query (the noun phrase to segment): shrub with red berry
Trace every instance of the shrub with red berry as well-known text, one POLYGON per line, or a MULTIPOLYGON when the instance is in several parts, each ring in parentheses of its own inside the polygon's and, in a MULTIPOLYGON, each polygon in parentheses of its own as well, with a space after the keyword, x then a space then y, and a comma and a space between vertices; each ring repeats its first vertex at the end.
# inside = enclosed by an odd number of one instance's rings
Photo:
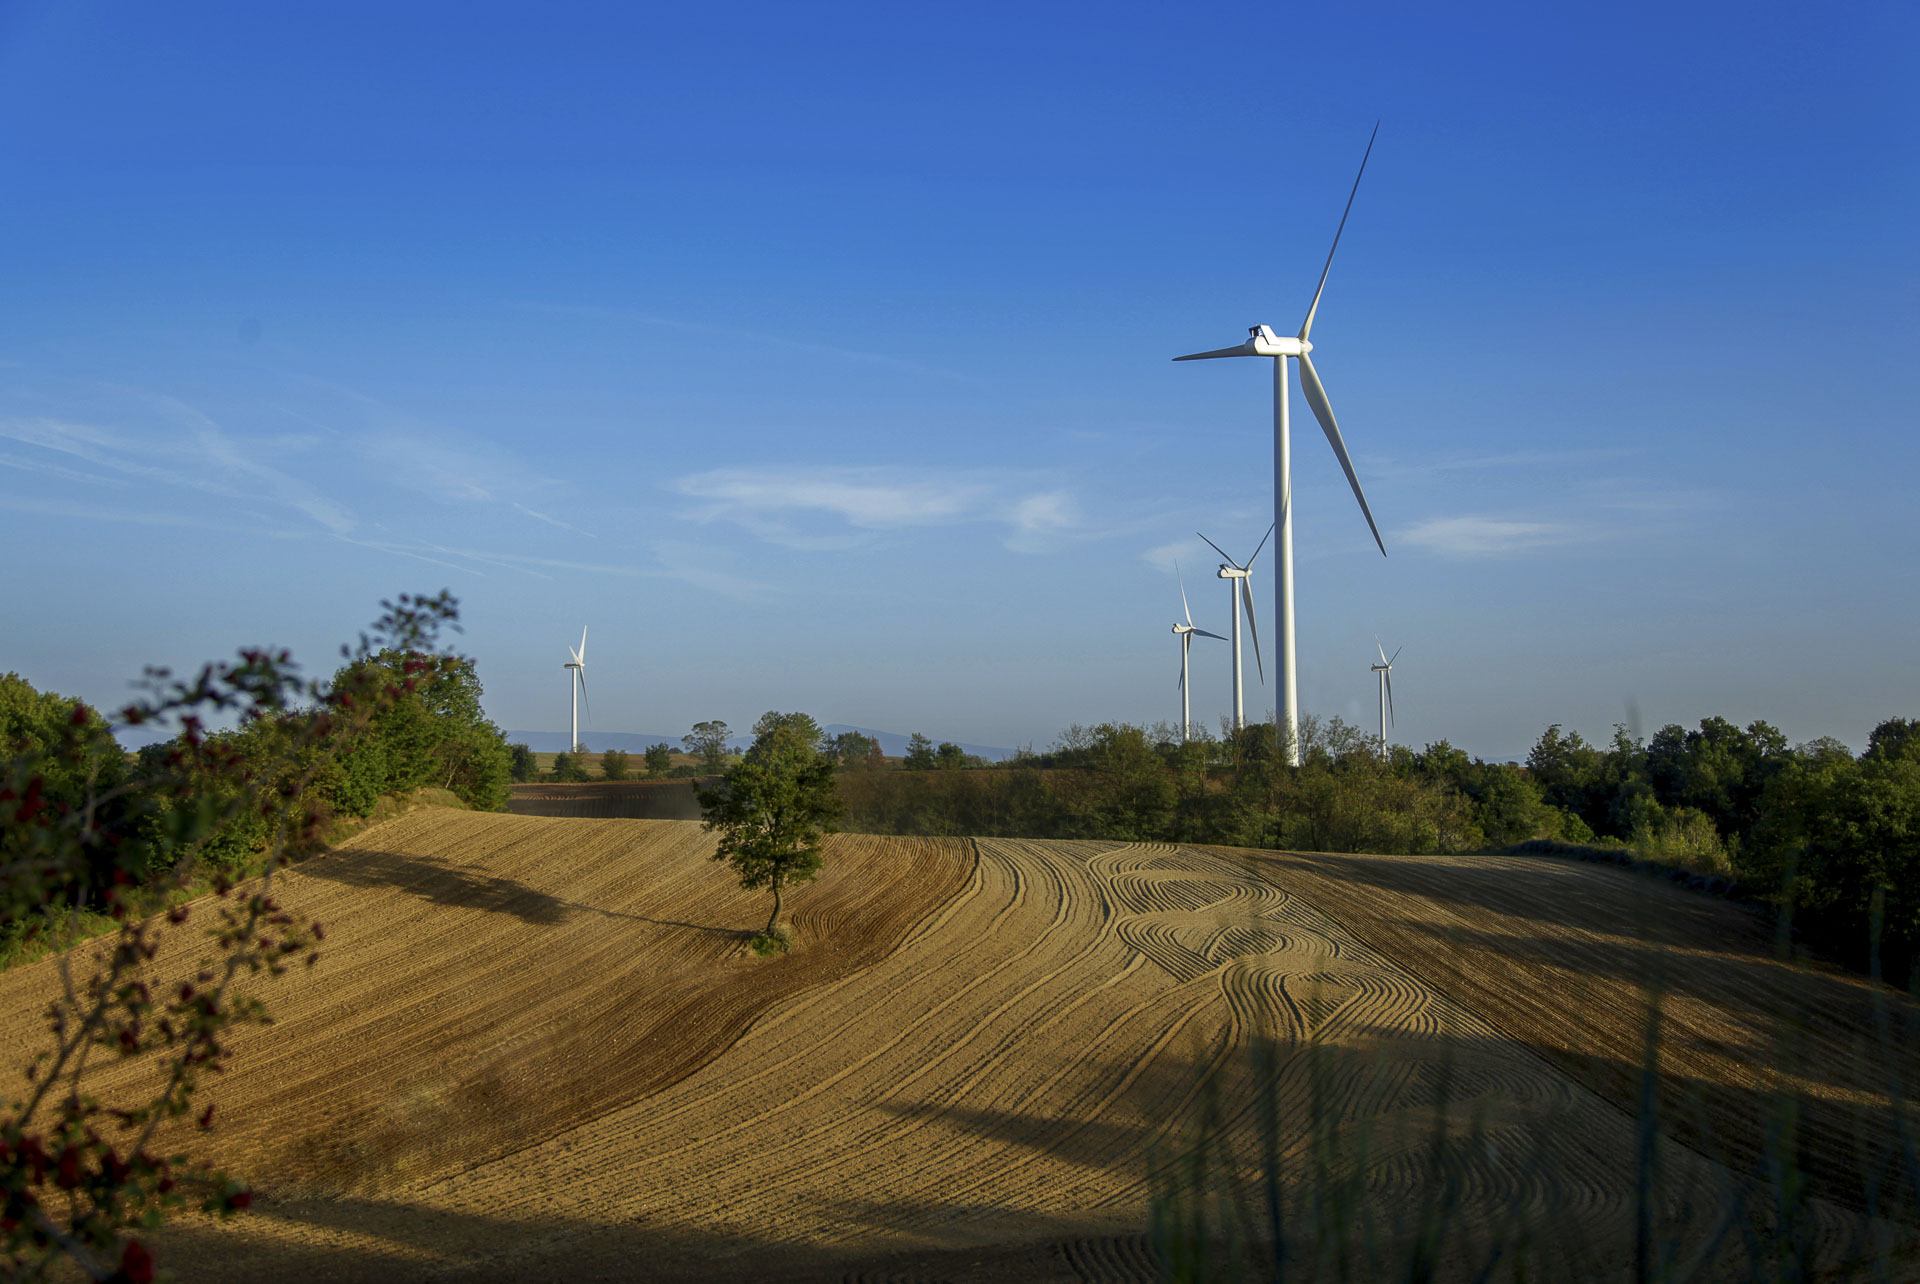
POLYGON ((225 1068, 231 1030, 268 1019, 264 1001, 235 987, 241 976, 276 977, 316 961, 323 928, 280 903, 273 892, 274 871, 313 842, 328 807, 317 782, 342 778, 341 762, 379 718, 417 702, 437 674, 465 662, 438 652, 438 631, 457 625, 456 603, 447 593, 392 602, 332 680, 308 683, 286 652, 242 651, 235 663, 210 664, 189 682, 149 669, 141 698, 121 712, 123 724, 177 727, 175 738, 127 763, 104 720, 77 700, 57 719, 43 697, 0 705, 0 928, 15 944, 68 918, 108 914, 118 929, 98 942, 57 956, 60 992, 47 1009, 48 1044, 27 1069, 23 1092, 0 1112, 0 1277, 39 1278, 64 1257, 93 1279, 139 1282, 156 1278, 152 1252, 136 1235, 184 1208, 225 1216, 251 1205, 250 1187, 194 1158, 185 1139, 214 1126, 214 1110, 195 1101, 205 1074, 225 1068), (160 1068, 159 1087, 134 1100, 102 1100, 91 1091, 90 1068, 121 1058, 147 1058, 160 1068), (206 953, 182 975, 162 975, 156 961, 162 935, 205 923, 206 953), (212 870, 213 898, 148 914, 169 883, 181 887, 212 870), (245 836, 246 862, 232 860, 236 832, 245 836), (238 729, 210 735, 208 722, 228 720, 238 729))

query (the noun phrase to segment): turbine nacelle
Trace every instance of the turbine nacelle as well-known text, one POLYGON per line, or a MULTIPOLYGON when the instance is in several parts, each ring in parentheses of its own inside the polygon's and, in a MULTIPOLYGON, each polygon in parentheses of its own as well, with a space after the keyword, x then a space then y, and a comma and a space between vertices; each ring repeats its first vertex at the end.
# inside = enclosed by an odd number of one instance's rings
POLYGON ((1301 357, 1312 350, 1312 344, 1303 338, 1277 335, 1269 326, 1263 324, 1250 327, 1248 340, 1236 347, 1210 351, 1173 358, 1178 361, 1248 356, 1271 357, 1301 357))
POLYGON ((1224 579, 1243 579, 1249 577, 1250 569, 1227 565, 1221 565, 1217 571, 1217 577, 1224 579))

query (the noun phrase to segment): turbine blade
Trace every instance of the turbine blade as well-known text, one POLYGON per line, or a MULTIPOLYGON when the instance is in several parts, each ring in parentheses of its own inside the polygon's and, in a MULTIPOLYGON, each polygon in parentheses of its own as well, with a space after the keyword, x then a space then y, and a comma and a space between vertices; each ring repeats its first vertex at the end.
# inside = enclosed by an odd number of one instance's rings
POLYGON ((1248 560, 1245 567, 1249 569, 1258 555, 1264 548, 1265 543, 1268 541, 1276 528, 1275 524, 1270 524, 1269 530, 1264 534, 1262 539, 1253 554, 1248 560))
POLYGON ((1185 622, 1192 627, 1190 607, 1184 589, 1184 582, 1176 562, 1176 574, 1179 582, 1183 605, 1183 611, 1185 615, 1185 622))
POLYGON ((590 721, 590 706, 587 699, 587 692, 584 677, 584 667, 577 671, 577 679, 579 683, 583 710, 590 721))
POLYGON ((1184 690, 1186 681, 1188 664, 1187 659, 1188 639, 1189 635, 1182 635, 1183 656, 1181 668, 1176 684, 1177 690, 1184 690))
POLYGON ((1216 544, 1200 533, 1196 532, 1198 536, 1218 553, 1224 559, 1231 565, 1237 568, 1240 565, 1229 556, 1216 544))
POLYGON ((1390 726, 1396 725, 1394 717, 1392 692, 1391 689, 1391 676, 1389 671, 1385 679, 1385 684, 1387 696, 1390 726))
POLYGON ((1343 469, 1383 556, 1385 556, 1384 546, 1339 430, 1324 389, 1308 355, 1303 352, 1299 358, 1303 391, 1316 418, 1319 422, 1343 469))
POLYGON ((1381 659, 1382 664, 1384 665, 1389 663, 1385 654, 1383 645, 1376 634, 1376 643, 1381 659))
POLYGON ((1179 356, 1171 359, 1175 361, 1185 361, 1259 355, 1251 351, 1247 342, 1233 347, 1179 356))
POLYGON ((1250 587, 1250 581, 1242 578, 1241 583, 1242 597, 1256 657, 1256 662, 1262 682, 1264 684, 1264 670, 1255 618, 1253 598, 1250 587))
POLYGON ((1404 646, 1396 649, 1396 651, 1391 659, 1385 660, 1390 670, 1392 664, 1397 658, 1404 646))
POLYGON ((587 632, 587 627, 583 625, 582 639, 576 657, 579 662, 584 666, 584 655, 587 632))
POLYGON ((1226 641, 1227 639, 1221 635, 1215 634, 1202 629, 1195 628, 1189 636, 1201 636, 1218 640, 1226 641))
POLYGON ((1335 237, 1309 310, 1299 335, 1300 339, 1304 341, 1308 339, 1328 273, 1362 176, 1380 125, 1376 121, 1376 126, 1370 138, 1335 237))

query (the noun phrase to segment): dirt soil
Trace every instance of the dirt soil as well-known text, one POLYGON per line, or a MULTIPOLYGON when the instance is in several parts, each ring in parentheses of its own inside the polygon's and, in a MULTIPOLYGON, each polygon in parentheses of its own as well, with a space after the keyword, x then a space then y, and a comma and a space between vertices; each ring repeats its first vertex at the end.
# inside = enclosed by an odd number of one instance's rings
MULTIPOLYGON (((1796 1083, 1835 1107, 1844 1124, 1887 1124, 1893 1108, 1860 1064, 1859 1027, 1878 1001, 1863 981, 1773 961, 1763 934, 1737 910, 1613 868, 1547 859, 1299 856, 1115 843, 836 837, 820 881, 789 898, 798 948, 775 960, 741 953, 767 902, 734 886, 697 824, 419 812, 381 827, 286 877, 285 899, 327 922, 327 953, 316 973, 269 991, 279 1023, 236 1040, 235 1069, 218 1084, 217 1156, 257 1184, 256 1211, 224 1225, 184 1223, 157 1237, 162 1260, 192 1279, 557 1279, 1140 1280, 1156 1278, 1148 1229, 1157 1168, 1191 1150, 1196 1118, 1213 1119, 1229 1170, 1243 1176, 1267 1136, 1281 1138, 1297 1217, 1320 1159, 1351 1168, 1340 1224, 1384 1265, 1410 1250, 1408 1224, 1433 1206, 1432 1154, 1454 1175, 1445 1218, 1458 1235, 1440 1274, 1463 1273, 1494 1240, 1531 1232, 1580 1279, 1629 1269, 1638 1144, 1629 1073, 1642 1048, 1646 969, 1664 969, 1682 1104, 1704 1100, 1720 1136, 1753 1136, 1757 1063, 1783 1026, 1804 1031, 1796 1083)), ((1659 1242, 1683 1254, 1704 1250, 1716 1210, 1759 1191, 1738 1141, 1725 1152, 1682 1130, 1657 1144, 1659 1242)), ((1885 1226, 1866 1217, 1818 1125, 1807 1231, 1834 1268, 1885 1226)), ((0 1049, 25 1048, 55 975, 47 963, 0 977, 0 1049)), ((192 961, 187 937, 161 963, 192 961)))
POLYGON ((698 782, 691 779, 673 779, 657 781, 581 782, 538 782, 512 785, 507 811, 519 815, 609 819, 699 820, 702 814, 695 793, 698 782))

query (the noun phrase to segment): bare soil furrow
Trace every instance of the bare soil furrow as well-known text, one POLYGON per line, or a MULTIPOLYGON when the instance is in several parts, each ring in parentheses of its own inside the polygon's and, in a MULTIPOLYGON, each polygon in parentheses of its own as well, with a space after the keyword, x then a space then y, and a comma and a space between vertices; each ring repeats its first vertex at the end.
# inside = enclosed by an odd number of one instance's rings
MULTIPOLYGON (((1158 1270, 1143 1234, 1156 1182, 1194 1145, 1204 1117, 1216 1171, 1254 1182, 1271 1117, 1295 1226, 1337 1182, 1385 1271, 1439 1192, 1454 1240, 1440 1274, 1461 1275, 1498 1236, 1542 1235, 1560 1274, 1606 1275, 1630 1264, 1637 1137, 1622 1096, 1642 1035, 1637 997, 1664 975, 1670 1066, 1709 1101, 1709 1129, 1751 1129, 1780 1083, 1821 1095, 1801 1142, 1828 1165, 1866 1151, 1889 1108, 1872 1084, 1867 992, 1765 952, 1767 942, 1717 909, 1646 907, 1664 888, 1603 867, 1511 858, 1343 858, 1117 843, 836 837, 820 880, 792 895, 793 954, 756 960, 741 945, 767 906, 709 860, 713 838, 690 823, 415 812, 285 876, 285 899, 329 923, 326 960, 276 998, 279 1025, 247 1035, 221 1088, 217 1154, 259 1183, 258 1212, 226 1227, 184 1225, 159 1237, 164 1257, 195 1279, 945 1278, 1148 1279, 1158 1270), (1795 1039, 1784 1073, 1766 1068, 1771 1050, 1795 1039), (1811 1009, 1837 994, 1851 1017, 1811 1009)), ((1709 1138, 1685 1133, 1692 1146, 1660 1142, 1659 1233, 1684 1255, 1707 1247, 1718 1214, 1760 1191, 1737 1146, 1731 1169, 1703 1157, 1709 1138)), ((55 974, 45 965, 0 976, 0 1035, 23 1045, 55 974)), ((1844 1204, 1815 1198, 1807 1216, 1831 1266, 1870 1228, 1844 1204)), ((191 962, 191 939, 169 945, 165 963, 191 962)))

